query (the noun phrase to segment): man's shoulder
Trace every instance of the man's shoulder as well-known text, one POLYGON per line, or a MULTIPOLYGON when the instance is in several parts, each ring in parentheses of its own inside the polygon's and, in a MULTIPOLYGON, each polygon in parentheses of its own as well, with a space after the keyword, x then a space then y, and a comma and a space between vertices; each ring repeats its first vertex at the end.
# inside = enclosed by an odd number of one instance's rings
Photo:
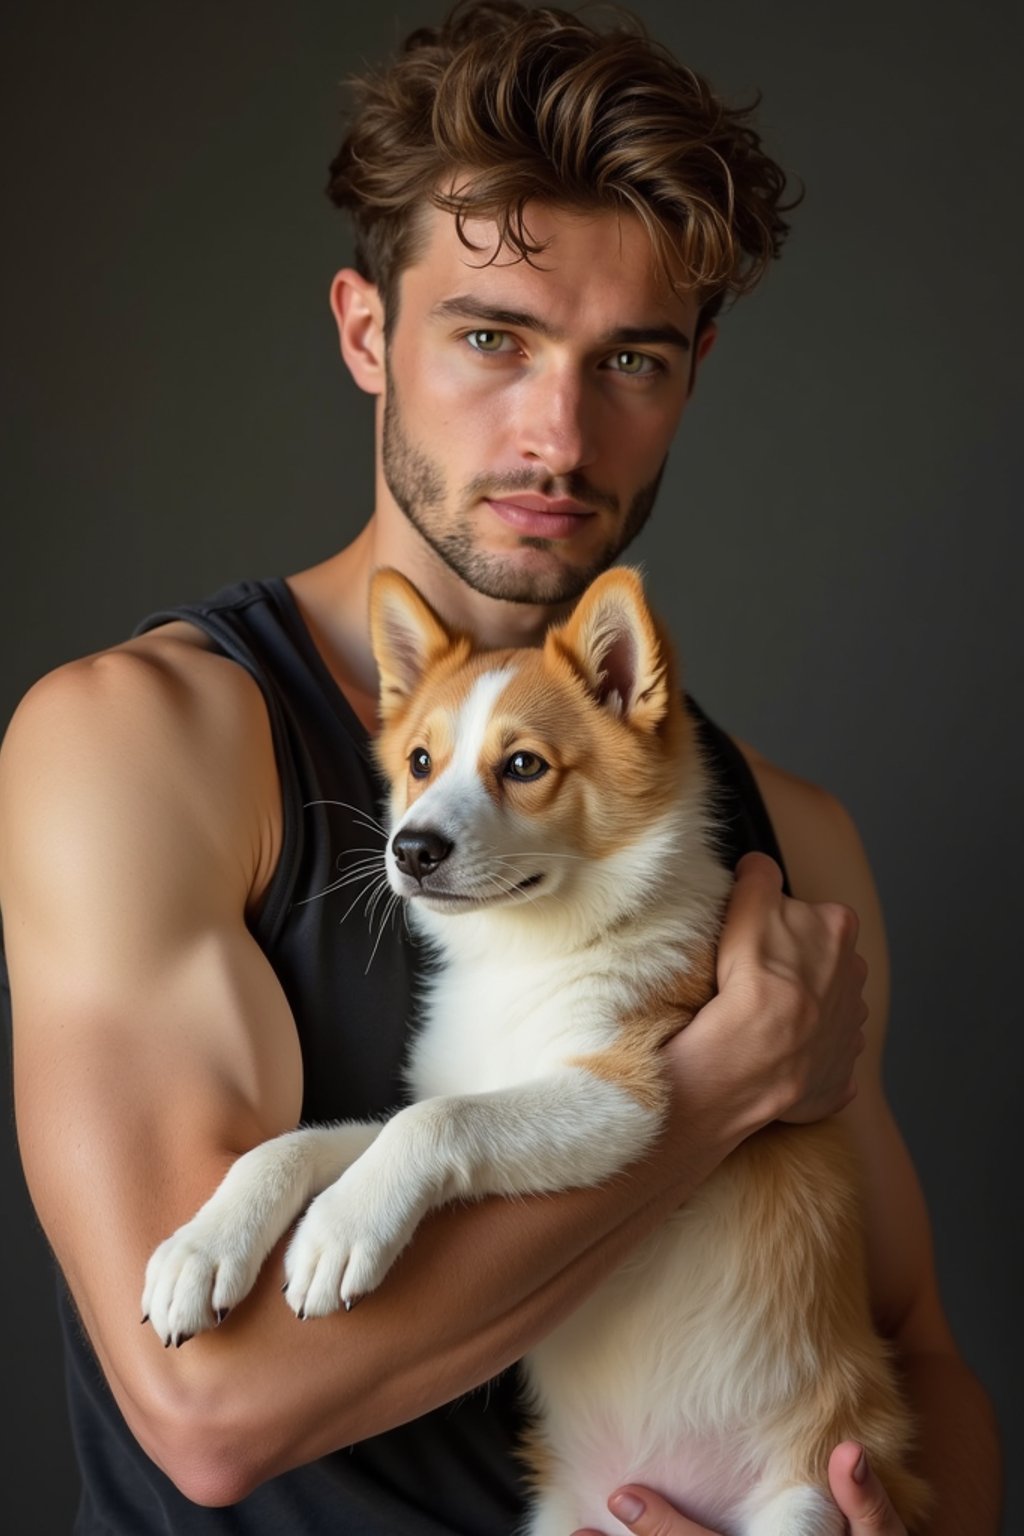
POLYGON ((38 680, 27 692, 13 715, 4 746, 38 738, 72 752, 87 744, 108 741, 127 731, 141 754, 170 730, 197 743, 210 730, 228 739, 233 729, 251 727, 253 713, 261 707, 259 689, 246 671, 215 651, 206 635, 188 622, 175 621, 116 645, 64 663, 38 680))
POLYGON ((59 822, 70 837, 88 847, 89 828, 100 829, 102 842, 120 837, 119 827, 134 825, 140 844, 146 843, 141 823, 157 816, 181 828, 182 837, 201 836, 227 849, 243 841, 251 848, 255 829, 274 824, 278 790, 269 720, 258 686, 243 668, 211 649, 204 636, 189 624, 176 622, 102 651, 66 663, 38 680, 17 707, 0 749, 0 828, 29 824, 51 845, 50 827, 59 822))

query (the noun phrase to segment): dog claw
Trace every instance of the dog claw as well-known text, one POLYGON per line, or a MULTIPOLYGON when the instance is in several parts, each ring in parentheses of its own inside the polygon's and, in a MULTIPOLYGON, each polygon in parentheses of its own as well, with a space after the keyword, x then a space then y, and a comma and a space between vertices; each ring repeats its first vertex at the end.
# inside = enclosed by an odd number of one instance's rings
POLYGON ((180 1334, 175 1336, 175 1348, 179 1350, 182 1345, 190 1341, 193 1336, 192 1334, 180 1334))
POLYGON ((231 1309, 227 1307, 216 1309, 216 1316, 217 1320, 216 1325, 218 1328, 227 1316, 228 1316, 231 1309))
POLYGON ((141 1317, 140 1322, 141 1325, 144 1325, 149 1322, 149 1314, 147 1313, 141 1317))
POLYGON ((344 1300, 344 1305, 346 1312, 349 1312, 363 1299, 361 1295, 356 1295, 344 1300))

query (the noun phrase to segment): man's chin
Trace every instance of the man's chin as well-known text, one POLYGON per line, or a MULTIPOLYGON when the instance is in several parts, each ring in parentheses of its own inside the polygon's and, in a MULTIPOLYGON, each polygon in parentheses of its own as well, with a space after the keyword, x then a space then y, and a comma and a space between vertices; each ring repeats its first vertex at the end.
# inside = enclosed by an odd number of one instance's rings
POLYGON ((437 551, 449 566, 472 590, 491 599, 525 605, 556 606, 575 601, 597 575, 611 564, 614 556, 589 564, 584 569, 573 565, 556 553, 548 540, 530 540, 509 554, 485 554, 477 550, 437 551))
POLYGON ((614 562, 622 548, 616 541, 597 548, 593 539, 589 551, 581 548, 570 551, 561 540, 523 534, 488 539, 481 528, 473 526, 468 515, 457 531, 439 526, 442 519, 414 503, 397 502, 406 517, 438 558, 473 591, 494 600, 525 605, 555 607, 574 602, 597 576, 614 562))

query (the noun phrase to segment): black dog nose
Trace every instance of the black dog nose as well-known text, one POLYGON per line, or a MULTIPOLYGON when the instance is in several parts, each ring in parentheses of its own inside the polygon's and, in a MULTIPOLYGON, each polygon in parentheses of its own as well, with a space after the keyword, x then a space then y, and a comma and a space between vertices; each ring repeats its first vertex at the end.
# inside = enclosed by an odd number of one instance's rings
POLYGON ((424 876, 432 872, 451 852, 453 844, 434 831, 405 831, 395 833, 391 846, 397 864, 401 872, 421 882, 424 876))

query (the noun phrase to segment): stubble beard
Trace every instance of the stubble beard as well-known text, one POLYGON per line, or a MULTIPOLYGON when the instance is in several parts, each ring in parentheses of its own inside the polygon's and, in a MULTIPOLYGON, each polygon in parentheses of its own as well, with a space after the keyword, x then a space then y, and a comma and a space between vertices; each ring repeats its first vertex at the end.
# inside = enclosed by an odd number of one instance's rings
POLYGON ((520 534, 519 546, 552 553, 556 558, 542 569, 521 568, 503 556, 479 550, 473 538, 471 508, 486 496, 497 497, 527 490, 543 494, 568 496, 597 511, 618 511, 618 499, 594 489, 577 473, 556 479, 527 470, 500 476, 485 474, 473 478, 460 495, 455 513, 448 512, 449 493, 442 467, 407 437, 389 372, 383 417, 382 464, 384 479, 397 505, 434 552, 473 590, 485 596, 514 603, 553 605, 574 601, 599 574, 610 567, 643 529, 652 511, 667 460, 663 460, 654 479, 634 494, 620 528, 593 560, 581 569, 558 558, 557 541, 520 534))

